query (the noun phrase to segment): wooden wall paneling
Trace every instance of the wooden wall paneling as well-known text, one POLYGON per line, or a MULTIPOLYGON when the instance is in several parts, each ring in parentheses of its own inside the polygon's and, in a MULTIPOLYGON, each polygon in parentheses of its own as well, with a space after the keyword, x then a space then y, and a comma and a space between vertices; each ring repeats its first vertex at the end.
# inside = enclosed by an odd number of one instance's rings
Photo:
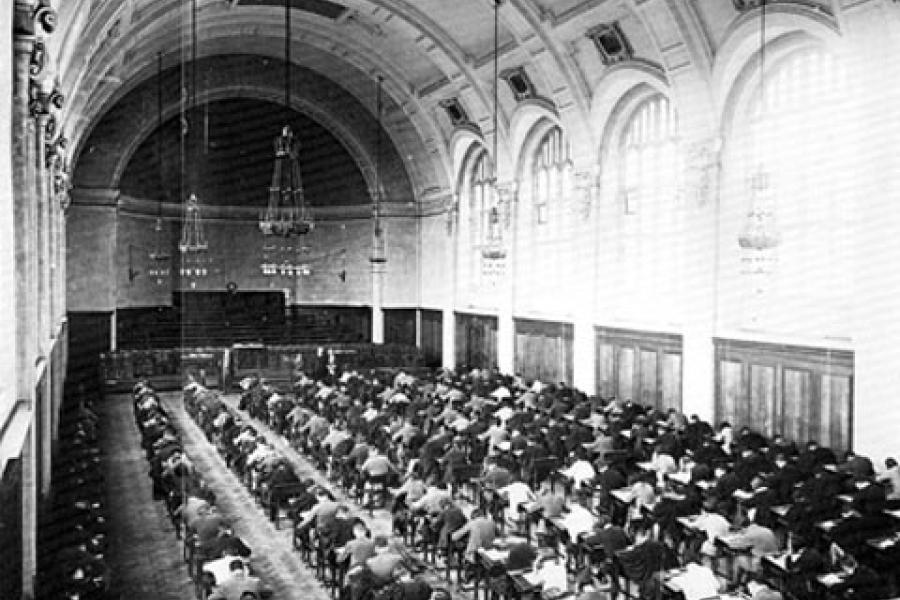
POLYGON ((810 375, 808 371, 789 368, 784 368, 784 388, 785 392, 784 401, 784 429, 785 435, 794 440, 808 440, 808 404, 810 397, 810 375))
POLYGON ((658 384, 660 380, 658 373, 659 364, 657 349, 639 348, 640 358, 639 368, 640 394, 640 399, 641 403, 654 406, 659 406, 661 395, 658 384))
POLYGON ((515 319, 515 370, 526 379, 539 379, 546 382, 564 382, 572 383, 574 330, 572 325, 567 323, 521 319, 515 319))
POLYGON ((734 419, 734 426, 748 425, 765 434, 780 433, 801 444, 813 439, 838 451, 846 450, 851 445, 853 353, 847 351, 744 341, 716 339, 717 420, 734 419), (727 384, 725 363, 742 363, 749 372, 749 412, 745 415, 738 409, 732 410, 723 394, 727 384))
POLYGON ((635 351, 633 347, 629 346, 619 346, 617 354, 617 379, 618 385, 617 392, 617 396, 623 400, 630 399, 637 401, 640 399, 634 397, 635 385, 635 351))
POLYGON ((744 364, 738 361, 720 360, 718 364, 719 372, 719 386, 717 397, 717 410, 716 425, 723 421, 728 421, 734 425, 740 422, 744 393, 744 364))
POLYGON ((421 337, 421 345, 427 366, 432 367, 437 367, 442 364, 443 342, 443 311, 422 309, 421 312, 421 324, 422 328, 421 337))
POLYGON ((492 316, 457 313, 456 318, 457 363, 471 368, 494 368, 497 364, 497 318, 492 316))
POLYGON ((754 430, 770 436, 775 433, 774 417, 775 411, 775 367, 770 365, 760 365, 750 363, 750 420, 748 424, 754 430))
POLYGON ((682 359, 681 354, 663 351, 662 355, 663 359, 661 365, 661 378, 662 406, 666 409, 673 408, 680 409, 682 405, 682 359))
POLYGON ((681 409, 682 364, 681 355, 682 340, 680 335, 598 327, 595 330, 595 342, 597 350, 597 394, 604 398, 613 395, 623 399, 630 398, 637 402, 661 408, 672 408, 681 409))
POLYGON ((823 379, 823 400, 822 407, 823 415, 827 415, 822 421, 819 437, 823 444, 827 444, 832 447, 843 448, 849 447, 851 421, 850 417, 851 411, 851 400, 852 378, 845 376, 825 375, 823 379), (827 396, 827 409, 826 413, 826 394, 827 396))
POLYGON ((615 358, 615 347, 610 343, 597 343, 596 388, 596 394, 600 397, 605 398, 609 398, 614 395, 617 389, 615 358))

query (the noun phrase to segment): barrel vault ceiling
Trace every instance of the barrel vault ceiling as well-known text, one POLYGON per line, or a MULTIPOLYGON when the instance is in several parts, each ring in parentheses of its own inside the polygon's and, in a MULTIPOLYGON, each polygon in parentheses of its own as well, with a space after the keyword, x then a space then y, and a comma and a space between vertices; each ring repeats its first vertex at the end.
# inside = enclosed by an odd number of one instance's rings
MULTIPOLYGON (((456 130, 441 102, 458 98, 476 132, 492 138, 493 78, 493 0, 290 0, 292 8, 292 60, 299 67, 317 75, 322 88, 319 94, 311 93, 307 106, 314 114, 316 98, 344 93, 355 100, 355 109, 375 116, 375 78, 383 77, 387 96, 384 127, 405 169, 415 198, 421 200, 451 194, 454 181, 452 139, 456 130)), ((717 49, 742 16, 729 0, 506 0, 500 5, 500 68, 523 67, 545 104, 574 130, 588 131, 592 97, 606 73, 616 67, 604 65, 587 32, 598 24, 619 23, 634 51, 635 59, 669 77, 686 73, 697 81, 710 78, 717 49)), ((86 151, 92 132, 123 98, 155 76, 158 52, 167 70, 190 58, 190 0, 70 0, 59 3, 59 27, 48 43, 57 65, 60 87, 67 97, 63 122, 75 162, 86 151)), ((253 55, 280 62, 284 51, 284 0, 198 0, 198 57, 253 55)), ((508 87, 500 83, 500 144, 509 143, 505 135, 517 103, 508 87)), ((321 105, 321 115, 339 126, 346 116, 321 105)), ((805 0, 803 4, 829 14, 831 0, 805 0)), ((274 77, 266 101, 274 100, 281 78, 274 77)), ((228 94, 220 90, 217 98, 222 101, 228 94)), ((348 124, 348 137, 356 135, 348 124)))

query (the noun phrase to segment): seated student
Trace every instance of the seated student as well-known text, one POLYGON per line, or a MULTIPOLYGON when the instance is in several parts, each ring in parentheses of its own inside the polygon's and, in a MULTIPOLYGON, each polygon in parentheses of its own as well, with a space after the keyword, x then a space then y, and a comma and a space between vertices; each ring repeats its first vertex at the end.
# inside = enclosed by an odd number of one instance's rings
POLYGON ((429 524, 431 530, 430 532, 432 539, 436 540, 437 548, 445 550, 451 548, 451 536, 466 524, 467 519, 460 507, 449 498, 444 498, 441 503, 442 510, 438 514, 429 524))
POLYGON ((343 546, 353 538, 353 527, 356 521, 350 514, 349 507, 343 504, 339 504, 332 519, 328 522, 317 528, 320 545, 325 549, 327 554, 332 557, 335 549, 343 546))
POLYGON ((375 447, 371 447, 368 459, 360 466, 361 484, 364 490, 363 499, 363 504, 366 506, 371 499, 370 496, 369 488, 377 483, 386 487, 388 483, 387 479, 395 474, 396 472, 389 459, 375 447))
POLYGON ((826 573, 831 570, 828 558, 817 546, 806 544, 803 539, 798 536, 789 534, 789 549, 793 547, 794 552, 786 558, 785 567, 790 576, 786 580, 786 589, 794 596, 800 600, 812 600, 817 597, 819 592, 814 588, 813 581, 818 575, 826 573))
POLYGON ((239 556, 245 558, 251 556, 251 550, 239 537, 235 535, 231 527, 228 523, 222 522, 220 525, 218 535, 201 547, 201 551, 205 560, 210 560, 224 556, 239 556))
POLYGON ((375 555, 369 558, 365 561, 365 565, 371 573, 377 586, 383 585, 392 581, 395 570, 401 563, 403 559, 401 555, 388 545, 388 539, 382 536, 377 536, 374 541, 375 551, 375 555))
POLYGON ((269 516, 270 520, 275 521, 278 515, 278 511, 285 499, 297 493, 300 483, 299 479, 290 466, 284 459, 278 461, 270 474, 263 480, 262 485, 264 491, 268 494, 269 504, 269 516))
POLYGON ((889 457, 884 461, 885 469, 877 474, 876 480, 881 484, 885 485, 887 493, 886 499, 891 507, 896 507, 896 501, 900 501, 900 466, 895 458, 889 457))
POLYGON ((738 533, 735 537, 735 544, 750 547, 750 555, 741 554, 736 557, 735 564, 738 582, 743 583, 749 574, 759 571, 762 557, 767 554, 776 552, 780 549, 774 531, 758 523, 763 517, 757 513, 757 518, 738 533))
POLYGON ((296 536, 300 539, 304 540, 308 539, 309 533, 314 527, 318 530, 328 526, 335 517, 338 509, 338 504, 327 490, 320 488, 316 492, 316 504, 305 514, 300 522, 296 526, 296 536))
POLYGON ((560 493, 553 491, 553 486, 549 480, 544 480, 541 484, 539 492, 534 500, 527 509, 529 513, 534 514, 538 513, 545 518, 552 518, 559 517, 563 512, 565 505, 565 497, 560 493))
POLYGON ((662 543, 651 539, 650 528, 639 528, 635 534, 635 544, 617 553, 618 561, 622 568, 622 573, 628 580, 638 583, 641 598, 655 598, 660 585, 659 576, 667 570, 677 566, 677 560, 674 552, 662 543))
POLYGON ((864 456, 858 455, 852 451, 846 451, 844 462, 837 466, 838 471, 848 473, 858 479, 871 478, 874 474, 874 469, 872 461, 868 458, 864 456))
POLYGON ((393 576, 393 581, 389 587, 388 597, 397 600, 429 600, 432 596, 432 586, 420 577, 413 577, 407 568, 401 564, 395 570, 393 576))
POLYGON ((652 508, 657 499, 656 490, 654 485, 656 478, 653 473, 642 473, 632 485, 630 489, 632 499, 629 509, 628 516, 629 520, 638 519, 643 519, 643 507, 652 508))
POLYGON ((622 527, 613 524, 609 516, 604 513, 597 517, 593 531, 585 537, 584 541, 587 546, 602 549, 603 561, 595 564, 601 574, 604 578, 612 575, 612 560, 616 552, 627 548, 631 541, 622 527))
POLYGON ((698 516, 692 524, 695 529, 704 533, 704 538, 699 549, 703 562, 708 564, 715 557, 717 553, 715 545, 715 540, 724 536, 729 532, 730 524, 728 520, 722 515, 714 511, 715 503, 711 498, 703 503, 698 516))
POLYGON ((243 561, 239 559, 233 559, 228 564, 229 571, 227 575, 221 578, 217 577, 208 600, 241 600, 248 592, 258 597, 261 593, 262 587, 259 579, 250 575, 243 561))
POLYGON ((357 519, 353 522, 352 529, 353 538, 336 551, 336 559, 339 564, 347 560, 348 569, 364 565, 369 558, 375 556, 375 544, 371 537, 371 533, 366 525, 362 520, 357 519))
POLYGON ((586 451, 582 448, 578 448, 575 452, 575 461, 567 468, 560 471, 563 475, 571 480, 573 485, 576 489, 593 480, 596 474, 594 467, 588 459, 586 451))
POLYGON ((497 534, 496 526, 493 520, 486 515, 482 509, 476 509, 472 512, 471 519, 465 525, 455 531, 451 536, 451 540, 456 542, 467 539, 464 555, 464 560, 469 568, 466 569, 466 574, 470 573, 477 550, 484 548, 488 548, 492 545, 497 534))
POLYGON ((504 517, 508 523, 514 523, 518 521, 521 513, 526 512, 526 506, 535 501, 535 497, 530 487, 525 483, 519 480, 515 480, 507 486, 499 489, 499 497, 505 502, 504 517))
POLYGON ((501 465, 498 457, 492 457, 488 459, 487 470, 480 480, 483 486, 490 489, 498 490, 507 486, 514 482, 514 478, 509 470, 501 465))
POLYGON ((445 483, 441 482, 437 482, 435 478, 432 478, 431 483, 427 488, 425 493, 419 500, 412 502, 409 506, 414 513, 425 514, 438 513, 441 509, 441 505, 444 498, 452 499, 452 496, 445 483))

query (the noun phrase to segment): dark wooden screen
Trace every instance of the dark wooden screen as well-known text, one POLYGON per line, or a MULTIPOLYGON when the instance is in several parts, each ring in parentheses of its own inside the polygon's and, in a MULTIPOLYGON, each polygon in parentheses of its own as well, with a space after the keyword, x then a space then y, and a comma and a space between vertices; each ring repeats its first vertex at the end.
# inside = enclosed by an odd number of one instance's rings
POLYGON ((680 335, 598 327, 595 330, 596 356, 596 394, 606 398, 614 396, 623 399, 630 398, 636 402, 665 409, 674 408, 681 410, 682 402, 682 339, 680 335))
POLYGON ((849 351, 716 339, 716 421, 726 420, 736 427, 748 426, 766 435, 781 433, 798 443, 814 439, 823 445, 840 450, 851 448, 853 369, 853 353, 849 351))
POLYGON ((416 309, 384 309, 384 342, 408 345, 412 346, 416 345, 416 309))
POLYGON ((19 598, 21 594, 22 572, 22 550, 23 546, 22 529, 22 463, 20 457, 8 461, 5 470, 0 476, 0 562, 3 566, 3 574, 0 578, 0 598, 9 599, 19 598))
POLYGON ((456 365, 471 368, 493 368, 497 366, 497 337, 498 324, 497 317, 491 316, 462 313, 456 313, 456 365))
POLYGON ((442 365, 443 345, 443 311, 422 309, 421 312, 421 346, 427 366, 432 367, 438 367, 442 365))
POLYGON ((515 319, 515 371, 527 380, 537 379, 546 382, 561 382, 572 383, 574 366, 573 353, 574 329, 572 324, 557 322, 521 319, 515 319))

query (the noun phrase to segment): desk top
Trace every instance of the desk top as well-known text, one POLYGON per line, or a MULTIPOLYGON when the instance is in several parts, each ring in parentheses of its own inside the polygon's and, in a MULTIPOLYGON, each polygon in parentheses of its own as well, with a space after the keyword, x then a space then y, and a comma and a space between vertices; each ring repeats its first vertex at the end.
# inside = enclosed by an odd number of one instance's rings
POLYGON ((610 491, 610 495, 614 498, 618 500, 623 503, 630 503, 633 499, 633 494, 629 488, 623 488, 610 491))

